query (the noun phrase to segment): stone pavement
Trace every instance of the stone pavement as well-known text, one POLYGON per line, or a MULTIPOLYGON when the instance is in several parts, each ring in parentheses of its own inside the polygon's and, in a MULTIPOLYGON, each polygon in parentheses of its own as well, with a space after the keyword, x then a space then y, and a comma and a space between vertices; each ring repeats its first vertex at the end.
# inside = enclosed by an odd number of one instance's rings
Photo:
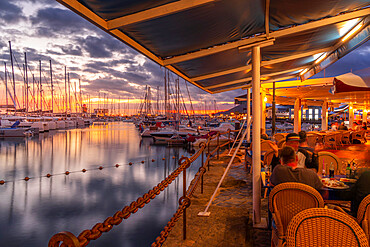
MULTIPOLYGON (((207 171, 204 176, 204 193, 200 194, 200 184, 191 199, 191 204, 187 211, 187 233, 186 240, 183 240, 182 216, 176 223, 163 245, 169 247, 176 246, 214 246, 218 247, 229 246, 270 246, 271 232, 266 229, 253 229, 252 224, 252 177, 245 169, 241 157, 236 158, 227 175, 216 197, 208 211, 211 213, 209 217, 200 217, 196 215, 204 210, 226 168, 231 157, 222 155, 219 160, 213 159, 210 163, 210 171, 207 171)), ((267 199, 262 199, 262 217, 267 218, 267 199)))

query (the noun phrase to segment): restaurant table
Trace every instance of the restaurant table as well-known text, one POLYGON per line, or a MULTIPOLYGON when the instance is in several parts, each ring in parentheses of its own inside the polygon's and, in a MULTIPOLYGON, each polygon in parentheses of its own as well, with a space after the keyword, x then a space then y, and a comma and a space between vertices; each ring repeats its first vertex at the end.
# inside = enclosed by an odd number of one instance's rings
MULTIPOLYGON (((353 196, 351 191, 355 184, 356 183, 349 183, 345 182, 345 184, 349 186, 348 188, 344 189, 332 188, 324 187, 321 189, 319 191, 322 196, 324 200, 325 204, 330 203, 335 204, 339 204, 350 203, 352 199, 353 196)), ((334 176, 335 180, 340 180, 340 178, 345 178, 345 175, 336 175, 334 176)))

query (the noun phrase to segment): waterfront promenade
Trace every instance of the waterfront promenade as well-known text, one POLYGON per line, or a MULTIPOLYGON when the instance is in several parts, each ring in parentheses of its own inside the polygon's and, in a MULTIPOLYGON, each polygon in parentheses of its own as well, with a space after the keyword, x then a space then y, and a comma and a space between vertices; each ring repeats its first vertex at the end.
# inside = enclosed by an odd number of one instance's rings
MULTIPOLYGON (((191 204, 187 211, 187 233, 186 240, 183 240, 183 221, 182 217, 178 220, 163 245, 164 247, 189 246, 270 246, 271 231, 263 229, 254 229, 252 226, 252 176, 245 169, 243 161, 241 156, 235 158, 234 162, 229 171, 214 201, 209 209, 210 217, 201 217, 197 216, 198 212, 204 211, 206 206, 226 168, 231 156, 225 156, 225 154, 220 156, 218 161, 215 157, 210 163, 210 171, 205 172, 204 181, 204 193, 200 194, 200 185, 191 200, 191 204)), ((267 217, 267 199, 262 199, 262 217, 267 217)))

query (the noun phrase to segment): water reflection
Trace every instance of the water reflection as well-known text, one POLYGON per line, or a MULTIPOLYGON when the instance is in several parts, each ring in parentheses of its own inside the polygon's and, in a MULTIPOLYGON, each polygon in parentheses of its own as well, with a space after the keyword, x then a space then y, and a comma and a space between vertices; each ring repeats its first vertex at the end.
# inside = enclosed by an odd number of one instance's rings
MULTIPOLYGON (((151 189, 178 167, 177 162, 182 155, 188 155, 185 149, 151 145, 151 140, 141 140, 133 124, 129 123, 114 123, 107 125, 97 125, 84 129, 75 129, 51 132, 27 139, 10 139, 0 140, 0 178, 8 182, 0 186, 0 246, 45 246, 52 235, 61 231, 70 231, 76 235, 85 229, 91 229, 97 222, 101 222, 151 189), (32 178, 28 181, 23 180, 26 176, 32 178), (64 175, 65 171, 70 171, 70 175, 64 175), (102 170, 96 169, 100 166, 105 166, 102 170), (46 177, 47 173, 52 174, 50 178, 46 177), (85 167, 86 173, 81 172, 85 167), (118 168, 113 165, 120 164, 118 168), (134 163, 130 167, 129 162, 134 163)), ((180 181, 176 180, 152 202, 108 233, 103 234, 98 240, 91 242, 90 246, 148 246, 158 235, 178 207, 178 199, 181 195, 182 181, 180 175, 180 181)), ((199 162, 189 170, 188 183, 199 167, 199 162)))

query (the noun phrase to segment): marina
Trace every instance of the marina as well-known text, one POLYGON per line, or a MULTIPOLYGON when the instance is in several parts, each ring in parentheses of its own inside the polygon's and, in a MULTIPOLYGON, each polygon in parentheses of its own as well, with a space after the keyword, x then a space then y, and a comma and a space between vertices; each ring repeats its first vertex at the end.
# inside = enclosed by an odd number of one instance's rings
POLYGON ((33 246, 64 247, 110 246, 193 247, 214 246, 299 247, 343 246, 370 247, 370 80, 370 2, 361 0, 342 1, 200 0, 117 1, 113 0, 6 0, 0 4, 0 196, 0 247, 33 246))
MULTIPOLYGON (((178 161, 182 155, 189 155, 188 151, 182 148, 169 148, 165 146, 155 146, 151 145, 152 140, 141 140, 138 131, 132 123, 124 123, 115 122, 102 125, 95 124, 90 127, 46 132, 34 137, 2 139, 0 143, 0 162, 2 166, 1 180, 5 180, 5 184, 0 186, 0 226, 0 246, 46 246, 51 236, 62 229, 77 233, 93 225, 142 195, 170 174, 178 165, 178 161), (119 163, 119 167, 114 166, 119 163)), ((149 246, 154 240, 177 208, 178 199, 181 195, 179 181, 175 180, 168 189, 152 202, 151 206, 132 216, 127 223, 123 224, 114 232, 94 243, 94 246, 149 246)), ((189 178, 193 177, 199 163, 189 170, 189 178)))

